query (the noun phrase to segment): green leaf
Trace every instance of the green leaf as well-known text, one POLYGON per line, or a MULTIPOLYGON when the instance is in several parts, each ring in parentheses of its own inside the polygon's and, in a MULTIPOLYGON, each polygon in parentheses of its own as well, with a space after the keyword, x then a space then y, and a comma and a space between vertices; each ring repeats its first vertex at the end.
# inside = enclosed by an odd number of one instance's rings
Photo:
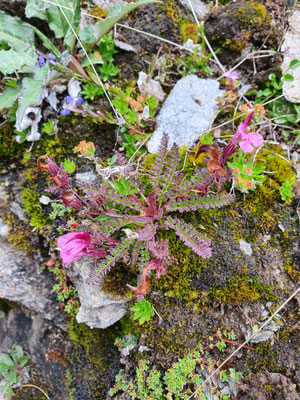
POLYGON ((7 51, 4 50, 0 50, 0 71, 5 75, 14 73, 15 71, 20 72, 31 72, 36 64, 37 59, 37 55, 35 52, 34 48, 30 48, 29 50, 20 52, 15 50, 11 49, 7 51))
POLYGON ((43 83, 43 80, 39 80, 30 78, 24 78, 22 84, 22 95, 19 99, 19 107, 17 111, 17 119, 16 128, 21 131, 20 125, 25 111, 27 107, 34 105, 39 105, 41 101, 41 95, 43 83))
POLYGON ((283 80, 289 82, 290 82, 294 81, 294 77, 293 76, 289 74, 285 74, 283 77, 283 80))
POLYGON ((2 363, 10 367, 14 367, 14 363, 10 356, 8 354, 2 353, 1 356, 1 363, 2 363))
POLYGON ((73 9, 72 18, 70 22, 73 29, 73 30, 68 26, 68 29, 65 36, 64 41, 65 46, 66 46, 71 52, 73 48, 74 47, 76 38, 73 32, 73 31, 74 30, 76 34, 78 34, 80 26, 81 14, 81 1, 79 0, 73 0, 73 9))
POLYGON ((49 6, 47 3, 42 0, 27 0, 27 4, 25 10, 25 14, 27 18, 30 18, 35 17, 43 20, 47 20, 47 17, 46 10, 49 6))
POLYGON ((12 89, 12 87, 8 87, 0 96, 0 109, 12 107, 12 106, 17 98, 21 92, 21 84, 17 83, 12 89))
POLYGON ((287 69, 293 69, 298 67, 299 65, 300 67, 300 60, 295 59, 291 61, 289 65, 289 68, 287 69))
POLYGON ((153 3, 157 3, 157 0, 138 0, 137 2, 133 3, 122 2, 117 4, 113 7, 108 10, 107 14, 107 18, 96 23, 95 28, 95 32, 96 42, 98 42, 118 21, 124 17, 130 12, 135 9, 143 5, 153 3))
POLYGON ((285 124, 287 122, 287 118, 285 117, 280 117, 278 118, 277 118, 273 121, 277 124, 285 124))
POLYGON ((91 53, 93 54, 89 54, 89 59, 86 57, 83 58, 81 62, 81 66, 84 67, 88 66, 92 64, 94 65, 97 64, 103 64, 103 62, 102 58, 100 58, 95 54, 91 53))
POLYGON ((4 41, 8 43, 13 50, 20 51, 22 53, 26 50, 34 46, 34 32, 31 26, 27 24, 23 23, 23 21, 17 18, 14 18, 4 13, 0 13, 0 41, 4 41))
POLYGON ((24 353, 22 347, 18 345, 14 345, 11 350, 11 355, 15 363, 16 363, 23 357, 24 353))
POLYGON ((37 35, 42 41, 44 46, 52 53, 57 57, 61 56, 60 55, 60 52, 58 48, 55 46, 53 44, 40 30, 34 27, 32 27, 37 35))
MULTIPOLYGON (((67 18, 71 23, 72 19, 73 11, 62 7, 63 13, 58 5, 51 5, 47 11, 48 20, 50 29, 54 32, 56 38, 63 38, 69 30, 69 25, 66 19, 67 18)), ((53 0, 60 5, 68 8, 72 8, 68 0, 53 0)))
POLYGON ((144 322, 149 321, 154 314, 154 311, 151 305, 147 300, 143 299, 138 302, 132 307, 129 309, 134 312, 134 319, 138 319, 140 324, 141 326, 144 322))
POLYGON ((63 166, 65 171, 70 173, 71 174, 75 172, 76 170, 76 164, 72 161, 67 159, 67 160, 64 161, 63 166))
POLYGON ((8 383, 11 385, 15 384, 17 381, 17 371, 15 370, 13 370, 9 376, 8 383))
MULTIPOLYGON (((10 383, 8 382, 6 382, 1 388, 2 393, 10 395, 12 392, 11 388, 10 387, 10 383)), ((10 399, 10 397, 7 398, 10 399)))
POLYGON ((92 25, 90 25, 86 27, 79 33, 80 40, 83 42, 86 42, 92 44, 96 42, 96 40, 94 30, 94 26, 92 25))
POLYGON ((22 367, 26 365, 30 357, 28 356, 23 356, 19 363, 19 366, 22 367))
POLYGON ((0 374, 4 376, 8 374, 4 374, 11 369, 11 366, 7 365, 3 363, 0 363, 0 374))

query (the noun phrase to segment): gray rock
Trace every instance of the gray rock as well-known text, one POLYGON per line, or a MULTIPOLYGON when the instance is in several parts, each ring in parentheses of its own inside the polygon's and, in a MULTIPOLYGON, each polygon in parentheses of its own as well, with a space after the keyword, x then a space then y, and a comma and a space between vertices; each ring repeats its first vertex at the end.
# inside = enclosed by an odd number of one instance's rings
POLYGON ((3 222, 2 218, 0 218, 0 235, 2 238, 6 238, 8 234, 9 230, 9 226, 3 222))
POLYGON ((86 323, 91 328, 105 328, 110 326, 122 318, 128 311, 127 303, 130 299, 110 294, 101 290, 105 279, 100 280, 97 284, 89 284, 86 282, 92 269, 94 268, 94 261, 90 258, 83 258, 73 263, 73 268, 67 271, 78 291, 81 304, 79 311, 76 318, 79 323, 86 323))
POLYGON ((158 127, 154 132, 148 144, 148 149, 151 154, 157 152, 164 133, 168 134, 169 140, 168 144, 169 148, 175 143, 182 146, 192 147, 203 132, 208 129, 218 108, 215 100, 224 93, 219 88, 219 82, 212 79, 201 79, 194 75, 189 75, 178 81, 167 98, 157 118, 158 127))
POLYGON ((25 214, 23 210, 19 204, 16 202, 14 200, 11 204, 10 210, 22 221, 26 223, 28 223, 28 219, 25 214))
POLYGON ((0 320, 0 353, 8 353, 11 347, 14 343, 22 346, 23 350, 30 356, 30 364, 34 363, 37 367, 39 372, 47 383, 47 387, 46 391, 52 400, 65 400, 69 399, 69 395, 64 378, 66 374, 66 367, 60 363, 55 362, 47 357, 47 351, 53 348, 63 351, 64 340, 62 331, 49 321, 44 319, 40 314, 31 313, 30 317, 27 313, 23 312, 21 308, 16 307, 9 310, 6 316, 0 320))
POLYGON ((200 0, 179 0, 179 1, 184 7, 188 7, 188 8, 191 12, 192 10, 193 9, 196 15, 199 19, 204 19, 206 15, 210 12, 210 8, 204 3, 200 0), (192 4, 192 8, 191 6, 192 4))
POLYGON ((60 311, 52 289, 53 283, 43 274, 38 274, 38 264, 24 252, 16 249, 6 242, 0 239, 0 298, 6 299, 21 304, 30 310, 43 315, 44 319, 53 320, 59 326, 66 328, 65 317, 60 311))
POLYGON ((162 89, 160 82, 153 80, 155 79, 149 79, 148 81, 148 76, 145 72, 141 71, 140 70, 137 84, 139 88, 139 89, 143 96, 149 97, 153 95, 154 95, 157 100, 159 101, 163 101, 166 95, 162 89))
MULTIPOLYGON (((263 342, 271 339, 271 343, 273 343, 274 337, 274 332, 278 331, 280 329, 280 325, 277 324, 273 321, 271 321, 249 341, 252 343, 258 343, 263 342)), ((247 336, 246 334, 246 339, 252 335, 252 331, 248 331, 247 336)))
POLYGON ((300 103, 300 66, 296 67, 298 68, 288 70, 291 61, 296 59, 300 60, 300 11, 296 10, 290 18, 289 21, 289 28, 285 35, 284 41, 282 45, 281 50, 284 55, 282 66, 282 72, 283 74, 287 73, 292 75, 295 79, 291 82, 284 81, 283 86, 283 92, 284 96, 288 101, 296 103, 300 103))

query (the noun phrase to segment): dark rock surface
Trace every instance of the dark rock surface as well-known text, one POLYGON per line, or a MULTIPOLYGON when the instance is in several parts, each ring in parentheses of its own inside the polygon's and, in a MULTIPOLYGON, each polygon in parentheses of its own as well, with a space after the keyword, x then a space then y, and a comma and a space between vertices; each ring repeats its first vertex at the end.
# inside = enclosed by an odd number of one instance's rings
POLYGON ((46 319, 53 320, 55 324, 65 328, 65 317, 60 311, 52 289, 53 284, 52 279, 45 275, 38 272, 39 265, 34 258, 29 256, 24 252, 16 249, 5 241, 1 240, 0 245, 0 298, 15 302, 24 306, 30 310, 40 314, 46 319))
POLYGON ((17 307, 11 309, 6 313, 5 317, 0 319, 0 353, 4 353, 8 352, 13 344, 21 345, 23 349, 30 357, 30 365, 40 373, 42 381, 47 387, 47 393, 52 400, 69 400, 69 397, 64 380, 66 369, 63 364, 48 357, 48 353, 51 357, 55 349, 61 352, 65 344, 62 331, 52 323, 43 318, 40 314, 24 312, 21 308, 17 307))

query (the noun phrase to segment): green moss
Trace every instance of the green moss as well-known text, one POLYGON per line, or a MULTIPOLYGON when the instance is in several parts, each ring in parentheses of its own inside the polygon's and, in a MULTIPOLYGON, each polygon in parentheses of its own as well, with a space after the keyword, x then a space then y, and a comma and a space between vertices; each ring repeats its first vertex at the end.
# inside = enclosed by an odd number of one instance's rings
POLYGON ((276 296, 272 292, 272 287, 268 285, 261 284, 258 280, 253 280, 248 276, 243 276, 231 279, 230 279, 224 288, 220 289, 213 289, 210 295, 212 299, 221 302, 225 304, 236 305, 242 303, 255 301, 264 298, 267 300, 275 300, 276 296))
POLYGON ((106 394, 108 389, 106 375, 110 367, 116 360, 118 353, 117 349, 113 345, 114 341, 121 333, 120 325, 116 324, 106 329, 91 329, 85 324, 78 324, 74 317, 69 324, 69 336, 73 343, 73 349, 70 354, 67 378, 67 383, 70 393, 70 398, 81 399, 85 396, 99 400, 105 399, 106 394))
POLYGON ((180 25, 180 33, 184 42, 185 42, 189 39, 192 39, 194 43, 197 43, 199 40, 200 36, 199 29, 197 25, 189 22, 190 21, 183 21, 180 25))
POLYGON ((31 188, 27 187, 22 188, 21 197, 23 204, 24 209, 30 219, 30 224, 33 228, 37 229, 41 232, 44 229, 48 222, 48 220, 45 214, 42 210, 42 207, 39 201, 40 195, 35 189, 37 189, 37 185, 32 183, 31 188))
POLYGON ((90 14, 99 18, 106 18, 107 14, 107 9, 100 7, 94 7, 96 8, 92 8, 89 12, 89 14, 90 14))
MULTIPOLYGON (((47 400, 46 396, 42 394, 42 392, 36 388, 30 387, 22 387, 20 388, 15 390, 13 397, 14 400, 47 400)), ((42 376, 37 376, 36 370, 32 379, 31 377, 29 384, 34 385, 42 389, 45 393, 49 393, 49 389, 42 380, 42 376)))
POLYGON ((17 143, 15 139, 14 129, 14 124, 11 122, 5 122, 0 128, 0 152, 1 156, 0 165, 1 168, 8 167, 16 160, 22 159, 22 155, 26 148, 26 144, 21 144, 17 143))
POLYGON ((243 5, 236 10, 234 14, 238 19, 241 23, 245 24, 254 25, 262 25, 266 23, 266 20, 270 20, 270 16, 267 16, 267 11, 265 7, 261 2, 253 1, 246 1, 245 5, 243 5))
POLYGON ((163 5, 162 8, 162 9, 167 16, 168 17, 173 21, 175 25, 179 25, 182 19, 182 15, 181 13, 177 2, 173 0, 166 0, 163 5))
POLYGON ((25 251, 29 254, 33 252, 35 248, 31 245, 30 234, 30 229, 22 222, 16 219, 14 215, 11 211, 1 211, 0 216, 3 220, 9 227, 8 242, 12 244, 17 249, 25 251))

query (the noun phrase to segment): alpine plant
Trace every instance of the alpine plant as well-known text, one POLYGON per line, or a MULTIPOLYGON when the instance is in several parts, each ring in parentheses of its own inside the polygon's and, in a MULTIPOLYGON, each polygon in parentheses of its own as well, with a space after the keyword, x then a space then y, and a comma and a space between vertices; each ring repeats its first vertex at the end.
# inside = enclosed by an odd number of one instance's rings
POLYGON ((75 190, 72 186, 70 178, 63 168, 56 165, 50 157, 41 157, 38 161, 39 168, 50 173, 52 185, 48 190, 53 193, 59 194, 64 204, 74 208, 84 220, 85 231, 61 236, 57 244, 61 247, 61 256, 65 266, 83 256, 90 256, 99 261, 97 265, 90 273, 89 282, 96 282, 101 278, 120 260, 133 268, 137 266, 140 273, 136 287, 127 285, 137 294, 137 301, 148 293, 150 286, 150 272, 154 270, 156 279, 165 274, 168 266, 178 261, 170 253, 168 239, 160 240, 157 235, 160 231, 172 229, 181 241, 203 259, 211 257, 211 239, 196 230, 193 225, 187 223, 180 218, 180 213, 198 210, 204 210, 224 206, 235 199, 232 195, 218 192, 224 182, 231 179, 230 171, 225 168, 222 162, 218 169, 209 167, 195 172, 192 176, 187 177, 179 170, 180 159, 179 148, 175 143, 168 153, 167 148, 168 137, 164 135, 158 153, 150 171, 145 176, 134 174, 122 155, 118 154, 117 158, 125 177, 130 176, 132 186, 136 189, 134 193, 121 195, 116 185, 108 185, 104 180, 102 186, 82 184, 75 190))

